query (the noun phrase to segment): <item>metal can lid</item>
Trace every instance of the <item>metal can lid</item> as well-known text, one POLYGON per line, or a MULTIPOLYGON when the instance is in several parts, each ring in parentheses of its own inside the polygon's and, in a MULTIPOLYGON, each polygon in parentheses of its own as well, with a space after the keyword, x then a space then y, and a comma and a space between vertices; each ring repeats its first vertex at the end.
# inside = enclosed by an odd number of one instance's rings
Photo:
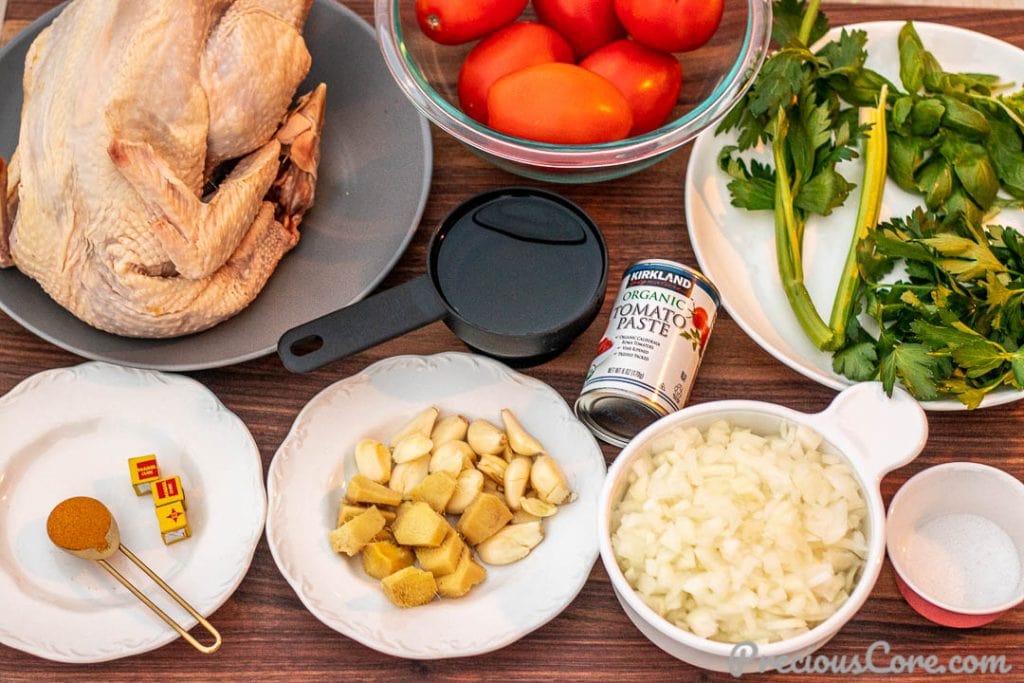
POLYGON ((721 306, 721 295, 716 285, 706 276, 700 270, 682 263, 666 259, 652 258, 635 261, 629 265, 624 272, 624 276, 628 276, 633 271, 650 267, 667 269, 678 273, 692 279, 697 286, 708 294, 716 306, 721 306))
POLYGON ((625 447, 631 439, 648 426, 666 414, 659 407, 634 395, 608 390, 594 390, 581 395, 575 403, 574 411, 579 419, 600 439, 615 446, 625 447))

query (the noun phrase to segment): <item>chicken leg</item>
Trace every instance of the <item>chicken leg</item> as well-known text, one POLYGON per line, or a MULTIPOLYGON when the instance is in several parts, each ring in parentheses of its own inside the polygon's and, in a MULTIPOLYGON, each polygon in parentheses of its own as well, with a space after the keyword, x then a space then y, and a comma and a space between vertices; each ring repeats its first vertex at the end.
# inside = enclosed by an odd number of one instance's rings
MULTIPOLYGON (((309 70, 311 58, 299 29, 267 8, 261 0, 236 0, 215 25, 207 41, 200 68, 200 81, 207 94, 210 118, 207 140, 207 176, 223 161, 248 154, 271 137, 288 109, 293 94, 309 70)), ((299 7, 303 2, 279 2, 275 4, 299 7)))

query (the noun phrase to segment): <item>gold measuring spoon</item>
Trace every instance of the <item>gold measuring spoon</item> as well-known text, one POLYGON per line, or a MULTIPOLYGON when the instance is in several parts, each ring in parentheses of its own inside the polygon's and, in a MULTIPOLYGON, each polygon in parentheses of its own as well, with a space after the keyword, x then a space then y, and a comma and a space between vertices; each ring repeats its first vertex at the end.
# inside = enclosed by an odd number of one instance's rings
POLYGON ((117 524, 111 513, 102 502, 90 497, 74 497, 61 502, 51 512, 47 521, 47 532, 52 542, 58 547, 80 558, 96 561, 107 571, 194 647, 202 653, 209 654, 216 652, 222 644, 222 639, 218 631, 199 613, 135 555, 121 543, 117 524), (199 642, 140 591, 106 560, 118 550, 136 565, 202 625, 216 639, 212 645, 204 645, 199 642))

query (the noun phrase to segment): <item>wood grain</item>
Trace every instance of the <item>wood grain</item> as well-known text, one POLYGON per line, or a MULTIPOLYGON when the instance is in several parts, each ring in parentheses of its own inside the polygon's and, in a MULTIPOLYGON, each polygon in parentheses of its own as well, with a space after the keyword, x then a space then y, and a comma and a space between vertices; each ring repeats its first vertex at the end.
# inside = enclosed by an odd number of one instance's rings
MULTIPOLYGON (((675 660, 649 643, 629 622, 618 605, 600 562, 576 601, 552 622, 507 648, 487 656, 435 662, 407 661, 379 654, 326 628, 306 611, 278 571, 264 541, 259 546, 250 572, 234 596, 211 618, 226 638, 221 653, 204 658, 179 641, 147 655, 91 666, 70 666, 48 662, 0 645, 0 679, 10 681, 35 679, 170 680, 420 679, 471 680, 493 678, 516 680, 583 678, 594 680, 730 680, 726 675, 709 674, 675 660)), ((695 264, 684 224, 683 180, 690 151, 685 148, 654 167, 625 179, 597 185, 554 188, 585 207, 603 229, 610 249, 611 291, 600 317, 561 357, 527 372, 553 386, 568 402, 574 399, 606 321, 619 272, 638 258, 665 257, 695 264)), ((289 375, 274 356, 232 367, 189 374, 210 388, 249 425, 267 466, 300 408, 326 385, 385 357, 403 353, 426 354, 464 348, 444 325, 435 324, 309 375, 289 375)), ((863 656, 870 643, 886 639, 898 655, 935 655, 942 661, 956 655, 1006 655, 1014 673, 1002 676, 976 676, 976 680, 1020 680, 1024 673, 1024 609, 1018 609, 988 627, 965 631, 939 629, 917 616, 900 598, 887 562, 869 602, 821 653, 830 656, 863 656)), ((691 402, 754 396, 806 411, 823 409, 834 394, 789 370, 760 349, 726 316, 719 321, 691 402)), ((1020 437, 1024 402, 969 414, 930 414, 931 436, 924 453, 913 463, 887 476, 881 485, 886 502, 908 477, 928 466, 956 460, 986 461, 1024 479, 1024 441, 1020 437)), ((457 202, 473 193, 511 184, 539 185, 492 168, 434 128, 434 183, 419 232, 383 288, 420 274, 429 232, 457 202)), ((1024 11, 836 5, 827 7, 833 24, 875 19, 919 19, 967 26, 1024 47, 1024 11)), ((80 363, 81 359, 40 340, 0 313, 0 394, 37 371, 80 363)), ((52 0, 10 0, 5 35, 57 3, 52 0)), ((765 680, 830 680, 828 676, 774 675, 765 680)), ((372 2, 355 0, 347 4, 369 20, 372 2)), ((907 681, 943 680, 918 674, 899 677, 907 681)), ((604 448, 609 463, 617 451, 604 448)))

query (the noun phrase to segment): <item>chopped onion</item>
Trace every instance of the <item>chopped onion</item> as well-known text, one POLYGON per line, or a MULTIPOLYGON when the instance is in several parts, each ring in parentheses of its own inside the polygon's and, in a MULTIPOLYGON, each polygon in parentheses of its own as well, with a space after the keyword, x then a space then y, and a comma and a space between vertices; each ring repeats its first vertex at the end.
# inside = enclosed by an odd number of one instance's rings
POLYGON ((783 423, 778 435, 762 436, 719 420, 702 433, 695 428, 677 429, 653 439, 649 451, 630 464, 626 493, 612 509, 612 546, 623 575, 648 606, 672 623, 699 636, 725 642, 753 641, 762 645, 799 635, 829 617, 847 600, 858 579, 866 556, 866 504, 860 485, 848 464, 839 456, 821 451, 822 438, 812 430, 783 423))

